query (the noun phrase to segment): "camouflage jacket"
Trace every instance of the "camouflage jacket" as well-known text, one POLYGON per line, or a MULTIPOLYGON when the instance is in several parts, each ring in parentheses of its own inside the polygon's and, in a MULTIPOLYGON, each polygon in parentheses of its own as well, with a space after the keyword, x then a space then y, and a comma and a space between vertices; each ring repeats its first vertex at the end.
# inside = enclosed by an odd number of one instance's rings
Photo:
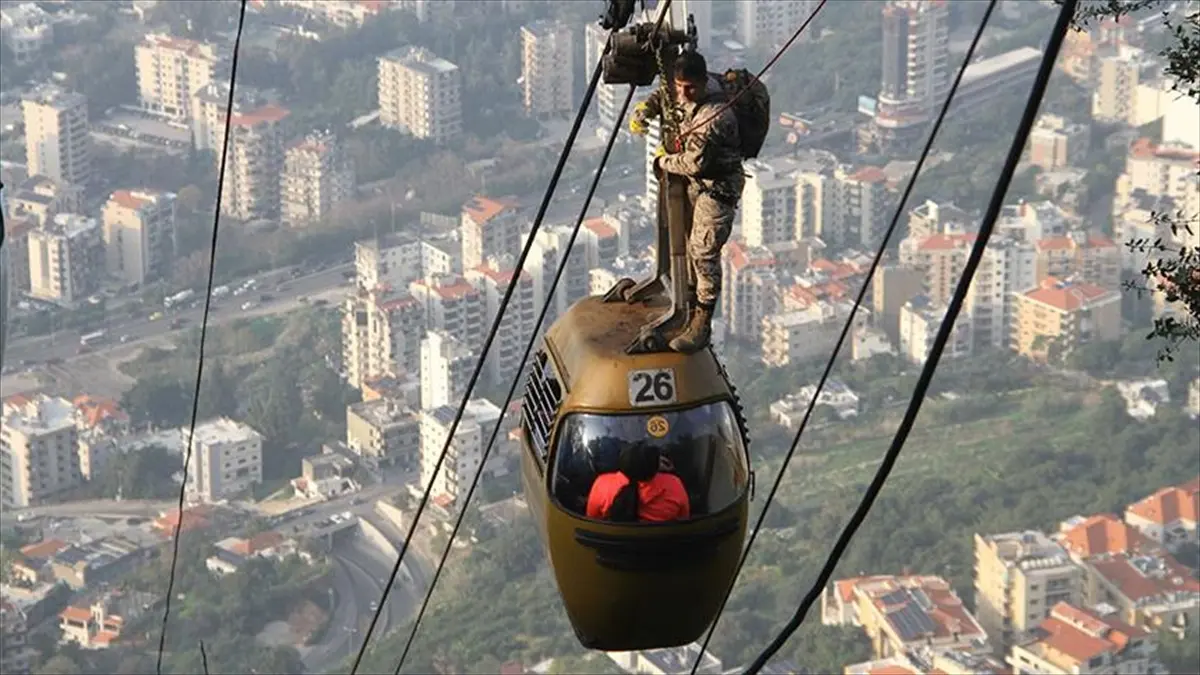
MULTIPOLYGON (((710 82, 709 87, 718 87, 700 104, 682 104, 681 130, 690 130, 684 138, 681 152, 669 152, 661 161, 662 168, 670 173, 688 176, 701 191, 710 191, 723 198, 736 201, 740 197, 744 183, 740 142, 736 117, 731 109, 720 110, 726 101, 718 83, 710 82)), ((661 116, 662 102, 658 91, 654 91, 639 112, 644 119, 661 116)))

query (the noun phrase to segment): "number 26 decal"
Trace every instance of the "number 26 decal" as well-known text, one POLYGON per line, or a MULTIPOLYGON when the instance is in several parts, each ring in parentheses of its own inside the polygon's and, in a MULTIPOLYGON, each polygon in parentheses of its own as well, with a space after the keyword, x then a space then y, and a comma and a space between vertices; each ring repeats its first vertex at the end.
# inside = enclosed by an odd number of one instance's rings
POLYGON ((674 370, 669 368, 664 369, 642 370, 629 371, 629 398, 631 405, 636 407, 668 404, 676 402, 676 387, 674 370))

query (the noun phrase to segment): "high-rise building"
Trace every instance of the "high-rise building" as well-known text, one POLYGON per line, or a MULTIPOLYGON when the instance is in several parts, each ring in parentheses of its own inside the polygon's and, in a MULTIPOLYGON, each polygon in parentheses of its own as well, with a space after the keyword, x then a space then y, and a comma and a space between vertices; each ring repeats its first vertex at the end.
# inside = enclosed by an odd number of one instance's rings
MULTIPOLYGON (((756 0, 752 2, 737 2, 737 11, 736 38, 746 47, 755 48, 774 49, 785 43, 803 23, 814 10, 817 4, 812 0, 756 0)), ((692 0, 688 3, 688 7, 708 5, 708 15, 711 24, 711 2, 701 3, 692 0)), ((801 35, 801 39, 816 35, 811 26, 801 35)), ((699 18, 697 24, 699 30, 699 18)))
POLYGON ((29 175, 43 175, 59 182, 83 186, 89 183, 91 172, 91 146, 86 98, 81 94, 67 91, 53 85, 43 85, 26 95, 22 101, 23 121, 25 126, 26 160, 29 175))
POLYGON ((577 104, 574 94, 574 53, 573 31, 564 23, 546 19, 521 27, 522 49, 522 82, 525 113, 530 116, 551 115, 556 113, 573 111, 577 104))
POLYGON ((381 123, 385 126, 404 130, 416 137, 442 142, 458 137, 462 133, 461 74, 457 66, 421 47, 405 47, 393 51, 379 58, 378 95, 381 123))
POLYGON ((976 616, 987 632, 995 649, 1001 650, 1009 648, 1016 637, 1038 625, 1058 602, 1079 603, 1083 596, 1084 570, 1076 565, 1064 549, 1041 532, 1028 531, 993 535, 975 535, 975 598, 976 616))
POLYGON ((242 112, 235 111, 230 122, 230 135, 221 212, 232 217, 247 221, 264 218, 273 219, 278 216, 280 207, 280 176, 283 166, 283 124, 291 112, 275 104, 269 104, 242 112))
POLYGON ((22 508, 43 503, 61 493, 78 486, 82 481, 78 451, 78 433, 75 421, 75 406, 67 399, 38 395, 33 397, 17 396, 5 400, 0 408, 0 504, 7 508, 22 508))
POLYGON ((891 0, 882 8, 882 76, 875 119, 876 134, 885 144, 889 139, 906 137, 920 130, 943 99, 951 81, 949 58, 949 6, 947 0, 891 0))
POLYGON ((301 225, 316 222, 329 216, 335 207, 353 196, 355 177, 350 158, 336 136, 330 133, 318 133, 309 135, 293 144, 285 153, 281 186, 281 213, 283 222, 293 225, 301 225))
MULTIPOLYGON (((595 91, 595 108, 601 133, 606 137, 616 124, 620 106, 623 101, 623 97, 628 90, 626 86, 604 84, 602 79, 595 91)), ((585 68, 583 72, 584 82, 589 82, 592 75, 603 54, 609 33, 603 29, 598 22, 589 22, 585 27, 584 35, 585 43, 585 68)))
POLYGON ((474 399, 469 401, 447 450, 447 454, 434 482, 434 471, 456 414, 458 402, 423 412, 421 435, 421 484, 426 485, 432 483, 431 495, 444 506, 452 505, 459 496, 465 493, 482 461, 483 445, 493 426, 500 419, 501 411, 487 399, 474 399))
POLYGON ((118 190, 112 193, 102 212, 107 271, 127 284, 139 285, 168 276, 176 252, 175 194, 166 192, 118 190))
POLYGON ((462 269, 466 270, 475 268, 484 263, 487 258, 513 254, 520 250, 522 230, 526 227, 515 201, 493 199, 477 195, 464 204, 460 220, 462 269))
POLYGON ((70 305, 94 292, 103 276, 104 262, 104 248, 100 225, 95 219, 74 214, 61 213, 55 216, 52 222, 30 232, 28 236, 30 280, 30 295, 40 299, 70 305))
POLYGON ((449 405, 456 405, 465 391, 468 380, 476 361, 474 354, 462 343, 447 333, 435 330, 427 332, 421 343, 421 408, 426 411, 449 405))
POLYGON ((146 110, 161 114, 175 121, 186 121, 191 119, 191 104, 195 93, 212 82, 223 60, 214 44, 160 34, 145 35, 142 42, 135 47, 135 60, 140 105, 146 110))

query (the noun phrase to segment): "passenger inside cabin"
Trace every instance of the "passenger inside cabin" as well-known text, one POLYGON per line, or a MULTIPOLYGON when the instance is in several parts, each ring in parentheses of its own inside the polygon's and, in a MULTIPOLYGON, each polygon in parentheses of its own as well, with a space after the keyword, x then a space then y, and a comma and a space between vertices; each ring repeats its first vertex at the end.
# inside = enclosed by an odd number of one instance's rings
POLYGON ((664 522, 689 519, 690 515, 690 501, 682 480, 671 472, 673 468, 669 459, 663 456, 656 446, 643 442, 625 444, 620 453, 618 470, 605 473, 597 477, 590 490, 586 512, 588 517, 616 522, 664 522))

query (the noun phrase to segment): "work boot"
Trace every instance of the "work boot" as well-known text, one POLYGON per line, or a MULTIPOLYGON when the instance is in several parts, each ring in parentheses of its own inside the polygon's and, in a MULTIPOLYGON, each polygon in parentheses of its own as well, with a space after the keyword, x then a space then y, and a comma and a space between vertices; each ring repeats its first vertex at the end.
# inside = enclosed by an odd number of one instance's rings
POLYGON ((713 315, 713 307, 698 304, 694 307, 688 323, 682 332, 669 343, 670 348, 675 351, 688 354, 696 352, 708 346, 711 336, 711 322, 713 315))

